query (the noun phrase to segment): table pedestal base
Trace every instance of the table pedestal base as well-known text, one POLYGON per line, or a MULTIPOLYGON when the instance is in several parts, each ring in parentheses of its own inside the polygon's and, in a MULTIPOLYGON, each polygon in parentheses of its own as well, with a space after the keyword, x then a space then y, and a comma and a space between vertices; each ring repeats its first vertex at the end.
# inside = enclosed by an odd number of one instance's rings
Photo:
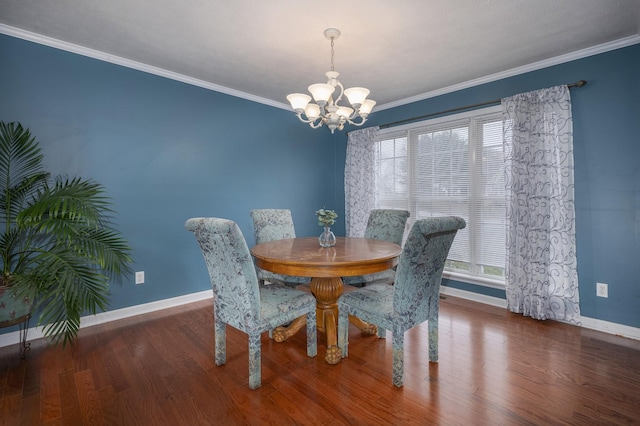
POLYGON ((272 336, 273 340, 279 343, 283 342, 289 338, 297 333, 300 329, 306 325, 306 316, 302 316, 297 318, 287 326, 280 326, 274 329, 272 336))
POLYGON ((310 288, 317 301, 317 307, 316 311, 317 317, 317 326, 318 330, 326 334, 327 347, 325 356, 325 360, 330 364, 337 364, 342 358, 341 350, 337 347, 337 329, 338 309, 337 300, 343 292, 343 284, 340 277, 333 277, 329 278, 312 278, 310 288))
MULTIPOLYGON (((325 359, 328 364, 336 364, 341 361, 342 357, 341 351, 337 345, 337 328, 338 310, 337 301, 344 289, 343 283, 341 277, 334 277, 332 278, 313 278, 309 286, 299 286, 298 288, 304 290, 308 288, 316 298, 317 302, 316 315, 317 313, 317 330, 326 334, 326 348, 325 359)), ((276 342, 280 342, 284 341, 299 331, 306 323, 306 317, 303 316, 296 319, 288 327, 277 327, 273 333, 273 338, 276 342)), ((377 327, 373 324, 368 323, 354 316, 349 315, 349 321, 361 330, 362 335, 368 336, 377 334, 377 327)))
POLYGON ((349 322, 356 326, 356 327, 360 329, 362 336, 369 336, 377 334, 377 325, 369 323, 362 320, 361 319, 350 314, 348 318, 349 318, 349 322))
MULTIPOLYGON (((361 332, 361 336, 369 336, 377 334, 377 325, 366 322, 357 317, 350 314, 348 318, 350 323, 357 327, 361 332)), ((358 288, 348 285, 343 288, 343 292, 349 292, 357 290, 358 288)))

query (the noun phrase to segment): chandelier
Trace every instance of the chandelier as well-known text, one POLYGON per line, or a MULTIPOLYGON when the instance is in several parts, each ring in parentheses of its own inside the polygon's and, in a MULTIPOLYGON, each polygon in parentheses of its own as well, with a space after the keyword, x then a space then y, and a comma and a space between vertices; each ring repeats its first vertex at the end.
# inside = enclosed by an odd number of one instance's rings
POLYGON ((338 79, 339 73, 334 70, 334 42, 341 34, 339 30, 334 28, 324 30, 325 37, 331 41, 331 70, 325 73, 328 79, 327 83, 312 84, 307 88, 316 103, 311 102, 312 97, 306 94, 297 93, 289 94, 287 98, 300 121, 307 123, 314 129, 325 124, 333 134, 335 129, 342 130, 347 122, 352 125, 359 126, 363 125, 376 102, 366 98, 370 92, 367 88, 355 87, 345 89, 338 79), (353 108, 339 105, 344 94, 353 108))

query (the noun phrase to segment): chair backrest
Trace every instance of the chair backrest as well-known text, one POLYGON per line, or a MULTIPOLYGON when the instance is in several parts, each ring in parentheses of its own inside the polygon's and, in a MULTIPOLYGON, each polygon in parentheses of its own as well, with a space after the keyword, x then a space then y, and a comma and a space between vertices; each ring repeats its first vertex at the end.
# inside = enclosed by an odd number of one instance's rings
POLYGON ((275 240, 292 238, 296 237, 294 225, 290 210, 286 209, 257 209, 249 211, 253 222, 255 239, 256 244, 275 240))
POLYGON ((209 274, 214 296, 215 314, 224 322, 243 331, 250 329, 260 318, 260 300, 258 282, 252 258, 243 235, 236 223, 230 220, 217 218, 191 218, 186 221, 185 228, 194 233, 202 252, 209 274))
POLYGON ((404 318, 407 324, 415 324, 427 320, 433 309, 437 309, 442 274, 448 254, 458 229, 463 229, 467 225, 462 218, 451 216, 445 217, 433 217, 417 220, 413 225, 404 246, 397 269, 394 286, 394 310, 404 318))
POLYGON ((365 238, 389 241, 401 246, 407 220, 410 214, 408 210, 384 209, 375 209, 370 212, 365 232, 365 238))

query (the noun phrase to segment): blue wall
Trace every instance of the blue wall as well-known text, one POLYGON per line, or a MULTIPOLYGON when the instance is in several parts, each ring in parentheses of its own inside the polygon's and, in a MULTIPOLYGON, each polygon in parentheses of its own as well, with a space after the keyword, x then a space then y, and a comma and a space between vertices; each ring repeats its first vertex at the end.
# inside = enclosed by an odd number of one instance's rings
MULTIPOLYGON (((640 258, 640 81, 640 43, 625 48, 528 73, 372 114, 370 121, 371 125, 379 125, 454 108, 483 102, 537 89, 584 80, 589 81, 586 86, 571 90, 574 132, 575 192, 577 256, 581 312, 583 316, 640 328, 640 273, 638 269, 640 258), (596 282, 609 283, 609 298, 596 298, 596 282)), ((504 291, 445 280, 444 285, 504 298, 504 291)))
MULTIPOLYGON (((119 227, 134 249, 135 270, 145 270, 146 284, 135 286, 132 278, 112 289, 111 307, 115 309, 210 289, 201 255, 192 236, 182 228, 186 218, 194 216, 219 216, 237 220, 250 246, 254 242, 248 213, 251 208, 291 208, 299 236, 315 236, 320 233, 313 212, 322 206, 344 212, 343 176, 346 141, 345 133, 330 134, 326 129, 310 130, 289 112, 6 36, 0 35, 0 121, 21 121, 40 140, 49 171, 92 178, 106 186, 116 205, 119 227)), ((629 47, 372 114, 369 124, 376 125, 583 79, 588 80, 588 86, 572 90, 574 137, 577 251, 582 315, 640 328, 640 277, 635 264, 640 258, 640 89, 636 78, 640 73, 640 44, 629 47), (595 297, 595 282, 609 283, 609 299, 595 297)), ((445 285, 500 297, 504 292, 448 280, 445 285)), ((334 228, 338 235, 345 234, 342 216, 334 228)))
MULTIPOLYGON (((41 143, 47 169, 53 173, 75 175, 94 179, 106 186, 118 213, 118 226, 133 248, 134 270, 145 270, 145 284, 135 286, 131 276, 120 286, 112 286, 111 308, 120 308, 210 289, 206 269, 194 236, 183 228, 186 218, 197 216, 214 216, 232 219, 239 224, 250 247, 254 242, 249 210, 256 208, 291 208, 298 236, 315 236, 321 233, 314 211, 323 207, 344 210, 344 194, 341 175, 344 162, 344 141, 340 142, 326 128, 315 130, 300 122, 290 112, 7 36, 0 35, 0 121, 20 121, 41 143)), ((334 228, 338 235, 344 234, 344 222, 340 219, 334 228)))

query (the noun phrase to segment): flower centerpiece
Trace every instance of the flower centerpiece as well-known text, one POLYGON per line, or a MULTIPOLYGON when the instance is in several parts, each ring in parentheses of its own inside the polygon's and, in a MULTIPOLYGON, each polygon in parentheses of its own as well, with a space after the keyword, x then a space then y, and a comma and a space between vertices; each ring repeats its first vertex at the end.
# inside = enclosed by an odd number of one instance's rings
POLYGON ((334 210, 320 209, 315 212, 318 219, 318 224, 324 227, 324 231, 319 238, 319 242, 322 247, 333 247, 336 243, 336 238, 332 231, 330 230, 330 226, 334 224, 335 220, 338 216, 334 210))
POLYGON ((334 224, 335 220, 338 216, 334 210, 319 209, 315 213, 318 218, 318 222, 320 226, 330 226, 334 224))

